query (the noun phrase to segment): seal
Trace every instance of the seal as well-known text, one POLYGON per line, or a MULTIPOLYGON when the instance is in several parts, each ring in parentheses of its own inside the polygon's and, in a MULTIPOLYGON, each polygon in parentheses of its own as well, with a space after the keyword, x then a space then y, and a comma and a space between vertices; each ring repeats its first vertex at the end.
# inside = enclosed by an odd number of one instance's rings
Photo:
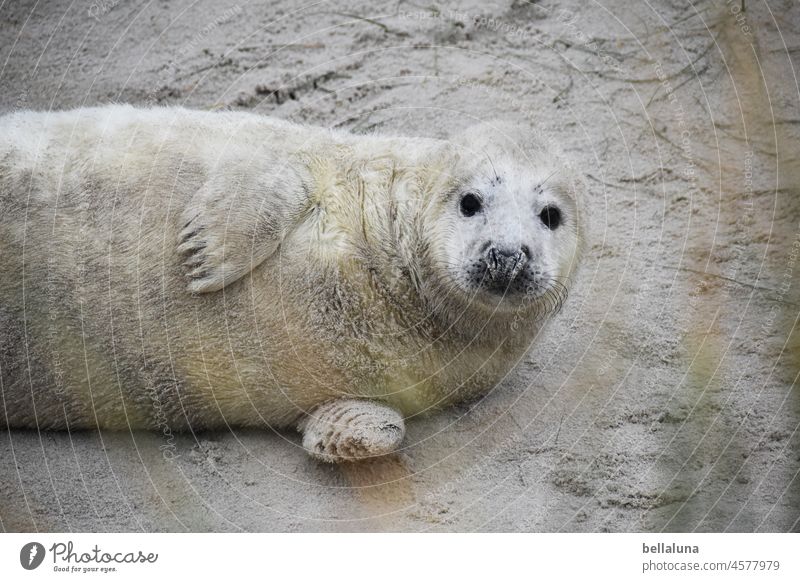
POLYGON ((352 134, 298 125, 244 112, 201 112, 178 108, 141 109, 116 105, 62 112, 20 112, 0 117, 0 382, 3 426, 45 429, 151 429, 165 432, 235 427, 298 428, 309 454, 326 461, 352 460, 396 451, 404 437, 406 420, 488 392, 517 363, 564 299, 582 247, 580 204, 584 182, 549 141, 536 132, 500 123, 481 123, 446 140, 352 134))

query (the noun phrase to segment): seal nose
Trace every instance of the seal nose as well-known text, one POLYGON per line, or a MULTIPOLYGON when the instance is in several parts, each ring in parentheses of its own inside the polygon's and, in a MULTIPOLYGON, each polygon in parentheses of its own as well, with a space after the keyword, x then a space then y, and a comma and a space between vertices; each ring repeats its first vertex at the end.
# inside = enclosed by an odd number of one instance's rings
POLYGON ((496 281, 510 281, 515 278, 529 260, 529 253, 528 248, 524 246, 518 249, 511 249, 507 247, 493 246, 488 250, 486 262, 489 274, 492 279, 496 281))

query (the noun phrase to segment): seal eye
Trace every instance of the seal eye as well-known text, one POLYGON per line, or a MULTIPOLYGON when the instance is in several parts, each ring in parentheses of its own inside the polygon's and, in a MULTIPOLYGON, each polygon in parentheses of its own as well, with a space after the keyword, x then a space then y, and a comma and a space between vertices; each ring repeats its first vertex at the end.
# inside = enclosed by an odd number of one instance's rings
POLYGON ((547 206, 540 212, 539 217, 546 227, 552 230, 556 229, 560 224, 562 220, 561 212, 556 206, 547 206))
POLYGON ((482 210, 482 202, 475 194, 469 193, 462 197, 460 204, 460 210, 464 216, 470 217, 482 210))

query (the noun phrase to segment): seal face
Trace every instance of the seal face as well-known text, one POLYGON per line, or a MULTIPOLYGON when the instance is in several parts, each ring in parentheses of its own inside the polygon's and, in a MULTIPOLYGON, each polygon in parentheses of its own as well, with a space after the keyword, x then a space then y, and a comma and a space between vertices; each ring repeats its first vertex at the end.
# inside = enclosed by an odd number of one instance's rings
POLYGON ((500 311, 517 310, 526 306, 548 312, 557 310, 566 294, 568 278, 577 263, 581 245, 576 185, 571 171, 541 144, 519 135, 519 130, 502 125, 481 124, 455 140, 463 144, 462 153, 454 172, 460 178, 455 189, 449 193, 430 226, 439 238, 435 260, 446 273, 450 287, 462 295, 464 301, 479 303, 500 311))
POLYGON ((518 362, 550 314, 560 307, 580 253, 580 178, 545 138, 504 124, 483 123, 447 140, 354 135, 298 125, 246 113, 209 113, 176 108, 139 109, 111 106, 56 113, 18 113, 0 118, 0 292, 0 384, 7 414, 0 418, 9 427, 179 430, 241 426, 298 427, 309 454, 326 461, 350 460, 392 452, 402 443, 406 419, 488 391, 518 362))

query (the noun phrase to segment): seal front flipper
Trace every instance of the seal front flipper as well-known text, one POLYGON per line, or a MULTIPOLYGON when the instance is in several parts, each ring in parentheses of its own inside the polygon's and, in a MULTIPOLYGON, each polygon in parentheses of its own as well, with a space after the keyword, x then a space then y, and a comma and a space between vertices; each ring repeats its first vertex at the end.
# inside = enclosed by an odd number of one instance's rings
POLYGON ((396 410, 382 403, 367 400, 351 399, 341 399, 331 401, 317 407, 301 420, 298 427, 303 434, 303 446, 313 457, 326 462, 352 461, 385 455, 396 450, 404 437, 405 429, 403 418, 396 410))
POLYGON ((216 291, 246 275, 276 251, 286 233, 296 222, 307 205, 308 193, 301 179, 285 160, 274 164, 281 169, 278 174, 256 171, 251 164, 220 161, 205 184, 195 193, 180 216, 178 250, 184 257, 189 291, 199 293, 216 291))

